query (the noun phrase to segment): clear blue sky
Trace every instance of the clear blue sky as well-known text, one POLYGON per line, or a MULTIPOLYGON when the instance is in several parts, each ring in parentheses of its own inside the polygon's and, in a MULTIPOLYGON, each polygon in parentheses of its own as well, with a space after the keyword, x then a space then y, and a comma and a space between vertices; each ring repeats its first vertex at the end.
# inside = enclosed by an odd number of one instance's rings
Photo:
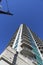
MULTIPOLYGON (((10 11, 14 14, 13 16, 3 15, 0 14, 0 53, 5 49, 9 42, 13 34, 22 22, 23 23, 24 23, 29 27, 35 32, 36 32, 37 35, 42 39, 43 39, 43 0, 8 0, 9 6, 10 11)), ((7 8, 5 1, 7 0, 3 0, 2 5, 3 5, 3 9, 6 10, 7 10, 6 6, 7 8)))

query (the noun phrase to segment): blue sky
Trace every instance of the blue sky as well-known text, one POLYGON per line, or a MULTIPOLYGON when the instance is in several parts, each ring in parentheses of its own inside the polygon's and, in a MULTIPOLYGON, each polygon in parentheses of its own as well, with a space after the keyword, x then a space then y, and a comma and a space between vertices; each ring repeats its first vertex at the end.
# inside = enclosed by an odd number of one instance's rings
MULTIPOLYGON (((11 12, 15 15, 11 16, 5 15, 4 14, 0 14, 0 53, 5 49, 9 42, 13 34, 19 26, 22 22, 23 23, 27 25, 29 27, 42 39, 43 39, 43 0, 8 0, 9 8, 10 12, 11 12)), ((7 10, 6 2, 5 1, 7 0, 3 0, 3 2, 1 3, 3 7, 2 9, 5 10, 7 10)))

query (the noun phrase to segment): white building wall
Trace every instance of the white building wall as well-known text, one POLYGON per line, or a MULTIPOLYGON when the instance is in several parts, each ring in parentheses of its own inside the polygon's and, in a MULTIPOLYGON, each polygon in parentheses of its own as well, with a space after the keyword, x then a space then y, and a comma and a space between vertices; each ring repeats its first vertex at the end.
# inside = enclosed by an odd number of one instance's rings
MULTIPOLYGON (((0 65, 9 65, 13 63, 14 55, 16 54, 16 51, 12 48, 10 46, 3 53, 0 59, 0 65), (3 60, 1 58, 4 58, 6 61, 3 60), (7 61, 7 62, 6 62, 7 61), (8 62, 9 62, 9 63, 8 62), (10 64, 9 64, 10 63, 10 64)), ((21 54, 18 54, 17 59, 16 59, 16 65, 34 65, 30 59, 26 59, 26 58, 24 58, 21 54)))
POLYGON ((0 65, 10 65, 8 63, 3 60, 0 60, 0 65))

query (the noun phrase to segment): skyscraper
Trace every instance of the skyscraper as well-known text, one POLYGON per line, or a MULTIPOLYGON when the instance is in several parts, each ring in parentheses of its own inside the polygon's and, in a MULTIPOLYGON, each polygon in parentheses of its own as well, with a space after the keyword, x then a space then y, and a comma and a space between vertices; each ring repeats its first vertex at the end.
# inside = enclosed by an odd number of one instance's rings
POLYGON ((31 29, 24 24, 21 24, 20 26, 15 33, 10 41, 9 45, 7 47, 4 52, 0 55, 0 65, 43 65, 43 42, 31 29))

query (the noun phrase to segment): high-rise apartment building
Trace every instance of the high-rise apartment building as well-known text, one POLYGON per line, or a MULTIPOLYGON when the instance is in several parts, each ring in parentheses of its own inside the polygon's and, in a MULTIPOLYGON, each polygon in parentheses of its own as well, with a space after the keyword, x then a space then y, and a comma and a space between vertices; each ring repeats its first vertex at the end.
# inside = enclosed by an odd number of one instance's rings
POLYGON ((43 65, 43 42, 31 29, 24 24, 21 24, 17 31, 15 33, 10 41, 9 45, 7 47, 4 52, 0 55, 0 65, 43 65))

